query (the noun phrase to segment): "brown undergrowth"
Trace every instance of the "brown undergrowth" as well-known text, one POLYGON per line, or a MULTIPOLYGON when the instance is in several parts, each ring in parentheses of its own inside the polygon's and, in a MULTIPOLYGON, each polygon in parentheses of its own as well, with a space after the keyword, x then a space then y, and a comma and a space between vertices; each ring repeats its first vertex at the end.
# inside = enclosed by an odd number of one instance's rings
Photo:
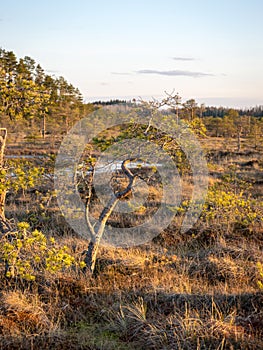
MULTIPOLYGON (((262 346, 263 296, 257 286, 257 261, 262 261, 262 246, 244 241, 227 241, 221 236, 214 243, 206 245, 191 241, 178 244, 169 249, 158 244, 126 249, 101 249, 96 269, 96 276, 92 278, 78 271, 67 271, 51 275, 38 274, 34 282, 2 280, 1 291, 0 327, 2 348, 26 349, 29 345, 33 347, 61 349, 65 348, 80 349, 136 349, 190 349, 258 349, 262 346)), ((73 248, 77 257, 86 244, 84 240, 70 238, 64 238, 61 243, 73 248)))
MULTIPOLYGON (((262 161, 259 156, 245 152, 240 155, 234 153, 218 154, 223 145, 218 141, 218 149, 213 149, 213 140, 205 140, 209 155, 210 187, 215 186, 217 193, 239 193, 240 188, 244 193, 245 205, 234 206, 237 197, 224 198, 229 201, 227 205, 214 202, 218 197, 211 197, 207 211, 211 209, 211 215, 203 215, 192 231, 182 235, 178 228, 183 217, 178 214, 169 227, 151 242, 141 246, 124 249, 101 247, 94 276, 85 274, 75 266, 52 274, 42 270, 35 271, 35 281, 27 281, 17 277, 12 279, 4 277, 4 263, 0 263, 0 349, 110 349, 212 349, 263 349, 263 294, 257 282, 261 278, 256 264, 263 263, 263 250, 262 227, 259 219, 262 194, 259 184, 262 179, 262 161), (227 192, 221 187, 222 179, 226 174, 227 192), (246 206, 248 202, 252 206, 249 212, 246 206), (247 163, 257 157, 257 162, 247 163), (246 183, 251 183, 251 188, 246 187, 246 183), (251 216, 256 210, 257 216, 251 216)), ((28 221, 32 229, 39 229, 47 235, 54 235, 59 245, 69 247, 69 253, 79 262, 88 242, 74 235, 55 207, 45 183, 42 188, 26 193, 20 197, 9 194, 7 214, 17 221, 28 221)), ((185 184, 186 192, 191 193, 192 185, 190 181, 185 184)), ((152 192, 152 200, 158 200, 158 193, 152 192)))

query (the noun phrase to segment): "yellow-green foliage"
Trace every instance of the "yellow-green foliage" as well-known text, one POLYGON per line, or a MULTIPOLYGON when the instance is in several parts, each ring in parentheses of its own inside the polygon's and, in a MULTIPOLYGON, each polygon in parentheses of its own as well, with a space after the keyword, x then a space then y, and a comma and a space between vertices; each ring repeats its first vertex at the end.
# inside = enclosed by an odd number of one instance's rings
POLYGON ((38 182, 39 178, 43 173, 43 169, 38 167, 33 167, 29 166, 19 167, 17 166, 14 171, 15 178, 16 179, 12 181, 12 188, 16 191, 20 189, 25 190, 32 187, 38 182))
POLYGON ((207 196, 206 204, 205 204, 202 217, 207 222, 211 224, 219 224, 220 227, 225 228, 229 228, 233 225, 237 224, 241 227, 253 228, 254 224, 262 224, 262 210, 263 208, 262 203, 252 198, 248 191, 252 185, 238 177, 234 168, 222 177, 222 181, 217 183, 209 188, 207 196))
POLYGON ((215 186, 210 189, 209 188, 206 204, 204 208, 203 217, 209 221, 220 219, 222 223, 227 222, 239 223, 246 226, 250 224, 255 222, 255 220, 260 219, 260 214, 254 202, 251 198, 246 198, 242 191, 236 193, 230 190, 227 191, 223 189, 218 188, 215 186))
MULTIPOLYGON (((242 228, 252 229, 257 224, 262 225, 262 213, 263 205, 249 196, 245 195, 243 190, 235 190, 229 187, 214 185, 209 188, 200 219, 204 222, 211 226, 215 225, 225 230, 225 229, 236 228, 238 224, 242 228)), ((177 212, 183 214, 187 211, 189 206, 192 203, 188 200, 184 200, 180 206, 176 208, 177 212)), ((195 203, 195 207, 199 208, 198 203, 195 203)))
POLYGON ((2 168, 0 170, 0 194, 1 194, 6 191, 7 187, 8 189, 9 181, 7 179, 7 173, 6 169, 2 168))
POLYGON ((263 265, 259 262, 258 261, 257 266, 259 274, 259 278, 260 278, 257 282, 257 283, 259 287, 259 288, 263 290, 263 265))
MULTIPOLYGON (((25 222, 20 222, 17 226, 17 231, 2 238, 0 249, 1 260, 5 262, 6 266, 6 272, 5 270, 6 277, 19 277, 30 281, 35 280, 37 272, 45 272, 56 273, 77 264, 74 257, 68 253, 68 247, 66 246, 60 247, 52 236, 49 240, 44 234, 37 230, 31 232, 29 229, 29 224, 25 222)), ((82 263, 80 263, 80 264, 82 268, 82 263)))
POLYGON ((207 132, 206 126, 205 125, 201 119, 196 117, 192 121, 188 122, 186 122, 194 133, 195 133, 199 136, 205 137, 207 132))
POLYGON ((12 191, 17 192, 20 190, 24 191, 33 187, 37 185, 41 179, 44 169, 40 167, 34 167, 31 163, 27 161, 23 161, 19 160, 19 162, 14 161, 10 161, 7 166, 7 169, 2 168, 0 171, 0 193, 1 193, 7 190, 14 190, 12 191))

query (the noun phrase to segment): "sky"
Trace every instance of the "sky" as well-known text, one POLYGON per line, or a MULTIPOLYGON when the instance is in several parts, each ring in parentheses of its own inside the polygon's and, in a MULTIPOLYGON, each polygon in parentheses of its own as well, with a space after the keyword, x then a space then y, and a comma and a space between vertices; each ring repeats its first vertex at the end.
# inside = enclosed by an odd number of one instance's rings
POLYGON ((45 69, 46 73, 56 76, 62 76, 75 86, 79 88, 86 101, 116 98, 126 99, 139 98, 165 98, 165 92, 178 92, 183 99, 195 98, 199 103, 229 107, 247 107, 263 104, 263 0, 157 0, 135 0, 131 1, 109 0, 47 0, 43 1, 31 0, 0 0, 0 48, 13 51, 19 57, 30 56, 45 69))

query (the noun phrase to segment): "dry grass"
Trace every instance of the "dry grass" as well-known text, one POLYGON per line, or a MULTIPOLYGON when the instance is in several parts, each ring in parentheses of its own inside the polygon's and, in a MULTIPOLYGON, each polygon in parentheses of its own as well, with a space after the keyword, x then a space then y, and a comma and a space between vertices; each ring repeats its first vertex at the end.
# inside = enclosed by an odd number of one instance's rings
MULTIPOLYGON (((226 234, 222 229, 216 230, 216 225, 209 226, 199 223, 189 234, 179 234, 178 226, 182 218, 178 216, 171 226, 150 243, 134 248, 121 249, 101 247, 94 278, 73 269, 54 275, 38 273, 34 282, 0 279, 0 349, 85 349, 89 350, 142 349, 194 349, 263 349, 263 295, 257 286, 258 272, 256 266, 257 261, 263 263, 263 252, 262 227, 254 227, 254 231, 247 234, 244 230, 236 228, 226 234)), ((234 168, 238 176, 242 176, 249 181, 256 181, 249 191, 253 197, 262 201, 262 159, 258 153, 252 152, 249 145, 238 155, 234 150, 236 146, 234 139, 226 144, 222 138, 204 140, 210 158, 209 169, 211 174, 210 185, 218 183, 223 174, 234 168), (246 163, 256 159, 255 166, 246 163)), ((52 206, 46 209, 46 218, 42 217, 29 200, 22 204, 11 200, 7 212, 18 220, 24 220, 31 215, 45 234, 55 234, 60 244, 69 246, 71 254, 79 261, 82 257, 82 253, 87 247, 87 241, 74 236, 61 216, 52 206)), ((186 178, 183 184, 185 200, 191 196, 192 183, 186 178)), ((150 186, 150 201, 158 201, 159 192, 150 186)))
MULTIPOLYGON (((71 271, 53 276, 38 276, 35 284, 22 285, 17 282, 6 285, 1 294, 1 319, 2 345, 11 340, 22 349, 28 348, 28 338, 32 339, 34 349, 45 340, 55 349, 61 349, 69 347, 73 349, 229 349, 258 349, 262 346, 263 296, 258 290, 256 283, 257 274, 255 262, 262 259, 262 247, 245 245, 246 243, 221 241, 206 247, 177 246, 167 249, 155 244, 131 249, 101 249, 97 267, 97 277, 93 278, 71 271)), ((61 243, 69 245, 77 256, 85 246, 85 241, 65 237, 61 243)))
POLYGON ((20 291, 10 291, 8 292, 3 292, 1 297, 2 311, 3 315, 5 315, 5 318, 2 318, 2 329, 4 334, 10 331, 12 335, 13 330, 12 327, 8 329, 6 326, 5 321, 14 323, 16 326, 16 330, 28 334, 35 333, 40 334, 47 331, 47 328, 51 332, 56 330, 56 327, 48 317, 43 307, 39 301, 37 295, 28 295, 24 294, 20 291))

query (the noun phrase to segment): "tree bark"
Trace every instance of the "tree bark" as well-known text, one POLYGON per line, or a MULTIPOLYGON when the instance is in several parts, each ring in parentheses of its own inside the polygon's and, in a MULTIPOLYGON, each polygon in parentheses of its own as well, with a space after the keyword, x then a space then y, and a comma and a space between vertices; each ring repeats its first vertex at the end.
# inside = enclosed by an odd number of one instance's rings
MULTIPOLYGON (((6 145, 7 130, 3 128, 1 128, 0 131, 0 172, 3 168, 4 157, 5 143, 6 145)), ((7 191, 3 190, 2 191, 0 194, 0 218, 4 220, 5 220, 5 213, 4 209, 5 205, 5 200, 6 192, 7 191)))
POLYGON ((97 232, 90 242, 88 248, 84 261, 86 265, 86 271, 88 270, 93 274, 94 272, 96 261, 98 251, 100 244, 104 231, 106 223, 115 207, 119 199, 115 197, 110 200, 109 204, 105 207, 100 216, 99 221, 99 226, 97 232))
POLYGON ((44 112, 42 120, 42 138, 45 139, 46 131, 46 116, 44 112))
MULTIPOLYGON (((4 188, 0 193, 0 231, 1 233, 5 233, 9 231, 11 229, 10 228, 5 216, 5 207, 6 191, 4 188)), ((4 152, 6 143, 7 133, 7 129, 3 128, 0 128, 0 172, 3 168, 4 164, 4 152)), ((2 181, 1 178, 0 181, 2 181)))

